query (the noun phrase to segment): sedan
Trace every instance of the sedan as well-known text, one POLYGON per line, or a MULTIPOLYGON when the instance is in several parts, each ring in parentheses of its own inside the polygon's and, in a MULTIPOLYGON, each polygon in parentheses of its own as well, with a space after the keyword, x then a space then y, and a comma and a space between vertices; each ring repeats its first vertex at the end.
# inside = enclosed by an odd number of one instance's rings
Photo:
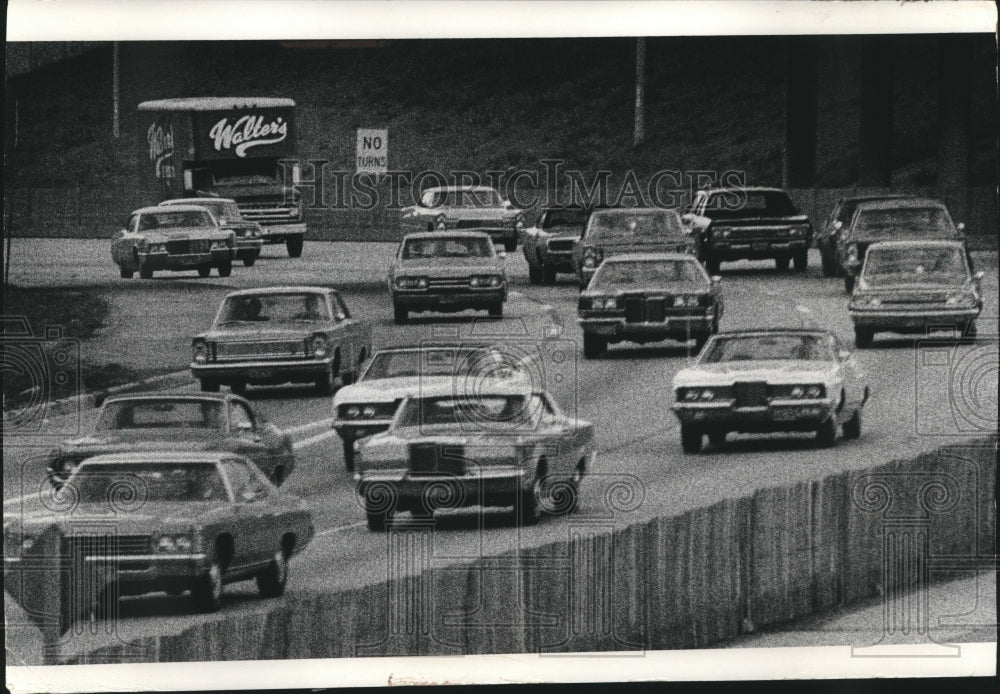
POLYGON ((124 452, 175 450, 227 451, 247 457, 276 485, 280 485, 294 470, 295 459, 291 437, 268 421, 245 399, 234 395, 180 392, 126 395, 110 398, 103 403, 93 429, 84 436, 64 441, 49 454, 47 467, 50 478, 58 487, 82 461, 95 455, 124 452))
POLYGON ((312 515, 301 500, 274 487, 248 458, 231 454, 188 451, 103 455, 90 458, 78 467, 55 499, 72 498, 75 504, 43 503, 14 523, 4 526, 4 576, 16 575, 23 562, 30 562, 42 548, 35 545, 49 527, 56 525, 68 546, 78 589, 96 588, 98 604, 121 596, 163 591, 177 595, 189 590, 196 610, 212 613, 220 608, 224 583, 254 579, 263 598, 283 595, 289 573, 289 559, 307 546, 314 534, 312 515), (108 516, 114 517, 114 526, 108 526, 108 516))
POLYGON ((175 207, 179 205, 190 205, 202 207, 208 210, 220 228, 224 230, 231 231, 235 234, 236 259, 242 261, 245 266, 249 267, 254 265, 261 252, 263 231, 261 225, 243 218, 235 201, 227 198, 203 198, 176 199, 161 202, 160 206, 175 207))
POLYGON ((841 427, 845 439, 858 439, 861 434, 861 411, 869 397, 870 389, 852 354, 842 347, 835 335, 825 329, 781 329, 726 332, 713 336, 702 351, 695 365, 680 371, 674 378, 674 412, 680 421, 682 446, 685 453, 699 453, 706 433, 714 446, 723 445, 729 432, 765 433, 814 431, 820 446, 832 446, 841 427))

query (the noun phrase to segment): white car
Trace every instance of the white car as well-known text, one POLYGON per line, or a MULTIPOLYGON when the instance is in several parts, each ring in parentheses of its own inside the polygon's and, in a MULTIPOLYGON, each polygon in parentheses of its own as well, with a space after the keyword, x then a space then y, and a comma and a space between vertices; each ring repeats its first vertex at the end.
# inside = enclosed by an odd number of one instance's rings
POLYGON ((384 348, 375 353, 360 375, 358 381, 337 391, 333 401, 333 426, 342 440, 345 466, 349 472, 354 468, 355 441, 388 430, 399 404, 406 398, 416 396, 428 387, 442 383, 451 384, 456 393, 474 392, 482 381, 519 379, 531 382, 534 357, 530 346, 502 342, 490 344, 471 342, 451 344, 437 343, 384 348))
POLYGON ((819 445, 832 446, 841 427, 845 439, 857 439, 861 433, 861 412, 871 393, 865 377, 850 351, 844 348, 833 333, 822 329, 785 328, 779 329, 723 332, 712 337, 701 352, 696 365, 678 372, 673 383, 675 399, 673 409, 681 424, 682 447, 687 454, 700 452, 705 434, 713 445, 721 446, 730 432, 762 433, 815 431, 819 445))

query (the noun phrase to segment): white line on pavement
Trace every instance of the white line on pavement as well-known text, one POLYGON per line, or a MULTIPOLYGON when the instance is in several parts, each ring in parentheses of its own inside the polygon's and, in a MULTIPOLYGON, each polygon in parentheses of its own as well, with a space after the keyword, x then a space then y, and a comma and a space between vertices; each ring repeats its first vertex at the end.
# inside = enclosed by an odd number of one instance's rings
POLYGON ((325 418, 327 419, 318 420, 290 427, 284 429, 284 432, 290 434, 297 434, 311 429, 330 426, 333 422, 333 418, 325 418))
POLYGON ((328 430, 307 438, 293 443, 293 448, 297 450, 314 444, 332 436, 336 435, 336 431, 332 429, 328 430))
POLYGON ((316 537, 325 536, 365 526, 367 521, 361 521, 352 524, 330 528, 320 532, 316 533, 316 537))

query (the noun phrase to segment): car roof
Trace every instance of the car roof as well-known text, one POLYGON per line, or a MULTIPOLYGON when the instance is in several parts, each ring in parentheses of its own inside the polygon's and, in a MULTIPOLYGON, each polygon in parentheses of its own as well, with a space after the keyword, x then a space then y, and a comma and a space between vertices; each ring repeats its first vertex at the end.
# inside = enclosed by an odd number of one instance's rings
POLYGON ((655 261, 676 261, 680 260, 697 262, 697 260, 693 255, 686 253, 627 253, 608 257, 601 265, 620 262, 655 261))
POLYGON ((464 231, 455 231, 441 230, 443 231, 421 232, 416 232, 405 235, 403 240, 418 239, 455 238, 489 238, 488 232, 483 232, 470 230, 464 231))
POLYGON ((797 327, 771 327, 769 328, 760 328, 737 330, 731 330, 721 331, 716 334, 717 337, 735 337, 761 335, 769 335, 792 334, 803 335, 807 334, 822 335, 832 335, 833 333, 829 330, 821 328, 797 327))
POLYGON ((143 392, 110 396, 105 399, 105 403, 116 401, 126 401, 143 400, 147 401, 166 400, 216 401, 223 401, 237 397, 233 394, 218 392, 214 393, 208 392, 173 391, 160 391, 156 392, 143 392))
POLYGON ((946 204, 942 201, 937 199, 921 197, 907 197, 909 196, 895 199, 883 199, 863 202, 858 205, 857 212, 873 209, 890 209, 919 208, 932 207, 942 209, 946 209, 946 204))
POLYGON ((205 204, 220 203, 229 203, 236 204, 234 200, 229 198, 215 197, 206 197, 204 198, 182 198, 167 200, 160 202, 158 206, 167 206, 174 207, 187 205, 192 206, 200 206, 205 204))
MULTIPOLYGON (((174 212, 179 211, 193 211, 202 212, 206 211, 203 206, 191 204, 178 205, 170 205, 170 211, 174 212)), ((164 206, 157 205, 140 208, 133 210, 131 214, 163 213, 165 211, 164 206)))
POLYGON ((868 246, 868 250, 884 248, 917 247, 946 247, 962 249, 966 246, 964 240, 956 239, 930 239, 928 240, 908 240, 882 241, 873 243, 868 246))
POLYGON ((899 193, 887 193, 883 194, 864 194, 852 196, 847 196, 840 199, 840 202, 853 202, 857 203, 878 201, 883 200, 894 200, 915 197, 909 194, 899 193))
POLYGON ((336 289, 326 287, 310 286, 277 286, 275 287, 262 287, 239 290, 227 294, 227 298, 231 297, 259 295, 280 294, 324 293, 339 293, 336 289))
POLYGON ((742 192, 746 193, 759 192, 771 192, 782 193, 787 195, 787 191, 782 188, 767 186, 743 186, 739 187, 725 187, 704 189, 703 191, 709 194, 728 193, 737 193, 742 192))
POLYGON ((677 214, 675 210, 657 207, 607 207, 605 208, 597 208, 593 210, 592 215, 603 214, 623 215, 632 214, 669 213, 677 214))
POLYGON ((411 397, 416 399, 451 396, 473 399, 485 396, 523 395, 532 392, 537 394, 541 390, 533 388, 531 384, 521 379, 502 379, 484 378, 476 381, 475 392, 457 392, 455 385, 450 379, 429 381, 421 387, 419 394, 411 397))
POLYGON ((230 452, 193 451, 158 451, 103 454, 86 458, 80 465, 87 465, 96 463, 127 466, 138 463, 202 464, 207 463, 218 463, 230 460, 241 460, 247 462, 246 457, 230 452))
POLYGON ((140 111, 215 111, 235 109, 294 107, 296 102, 290 98, 270 97, 185 97, 183 98, 170 98, 141 102, 136 109, 140 111))
POLYGON ((422 195, 429 192, 446 192, 469 191, 490 191, 499 192, 491 186, 483 185, 463 185, 461 186, 451 186, 429 187, 420 192, 422 195))

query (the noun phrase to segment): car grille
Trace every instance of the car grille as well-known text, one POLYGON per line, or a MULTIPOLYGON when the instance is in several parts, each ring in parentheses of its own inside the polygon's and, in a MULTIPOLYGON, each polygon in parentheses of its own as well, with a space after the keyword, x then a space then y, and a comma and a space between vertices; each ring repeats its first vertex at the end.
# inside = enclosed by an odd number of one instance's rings
POLYGON ((548 241, 548 250, 555 252, 573 252, 576 242, 571 239, 556 239, 548 241))
POLYGON ((273 201, 260 201, 254 202, 242 201, 238 202, 239 209, 244 219, 264 224, 273 223, 283 223, 299 221, 300 213, 298 209, 279 200, 273 201))
POLYGON ((210 247, 210 241, 206 239, 197 239, 195 240, 176 240, 166 242, 165 246, 168 254, 180 254, 203 253, 208 251, 210 247))
POLYGON ((736 407, 765 407, 768 405, 767 392, 767 384, 764 382, 758 382, 737 382, 733 385, 734 403, 736 407))
POLYGON ((464 446, 444 446, 428 443, 414 443, 409 446, 409 462, 411 475, 463 475, 465 471, 464 456, 464 446))
POLYGON ((913 294, 903 294, 887 296, 883 301, 884 304, 908 304, 931 303, 944 303, 947 298, 945 293, 915 293, 913 294))
POLYGON ((650 298, 640 297, 627 297, 624 302, 624 313, 626 322, 632 323, 653 322, 663 322, 667 316, 667 297, 654 297, 650 298))
POLYGON ((300 357, 306 356, 305 341, 291 340, 283 340, 281 341, 259 342, 220 342, 215 344, 215 359, 220 360, 234 360, 252 358, 267 358, 300 357))
POLYGON ((112 556, 142 556, 149 555, 152 551, 152 538, 148 535, 120 535, 110 533, 98 535, 78 535, 67 538, 70 551, 73 557, 112 556))
POLYGON ((745 227, 730 227, 730 234, 727 240, 735 240, 740 242, 744 242, 756 240, 765 240, 782 239, 790 237, 791 232, 789 228, 784 226, 777 227, 767 226, 749 226, 745 227))
POLYGON ((428 288, 459 289, 467 289, 470 285, 470 278, 466 277, 457 277, 453 278, 428 278, 428 288))

